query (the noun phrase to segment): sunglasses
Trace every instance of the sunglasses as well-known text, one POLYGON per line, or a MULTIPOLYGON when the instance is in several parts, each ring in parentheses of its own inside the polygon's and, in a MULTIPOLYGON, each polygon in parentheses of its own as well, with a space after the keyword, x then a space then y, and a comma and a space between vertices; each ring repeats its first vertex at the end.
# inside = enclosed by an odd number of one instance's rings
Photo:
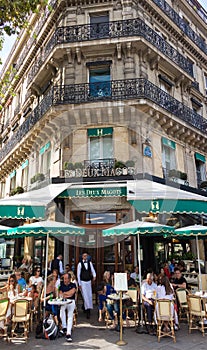
POLYGON ((14 282, 13 278, 12 280, 11 278, 10 282, 14 282))
POLYGON ((35 270, 38 272, 40 272, 40 270, 35 270))

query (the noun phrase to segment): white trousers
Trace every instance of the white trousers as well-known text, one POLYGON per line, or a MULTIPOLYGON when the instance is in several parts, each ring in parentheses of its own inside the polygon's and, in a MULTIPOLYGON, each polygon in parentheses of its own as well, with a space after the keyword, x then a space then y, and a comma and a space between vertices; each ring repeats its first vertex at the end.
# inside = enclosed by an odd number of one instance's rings
POLYGON ((71 336, 71 332, 73 324, 73 315, 75 307, 75 300, 70 300, 73 302, 69 304, 62 305, 60 309, 60 316, 62 323, 62 328, 67 328, 67 335, 70 334, 71 336), (67 325, 66 322, 66 309, 67 311, 67 325))

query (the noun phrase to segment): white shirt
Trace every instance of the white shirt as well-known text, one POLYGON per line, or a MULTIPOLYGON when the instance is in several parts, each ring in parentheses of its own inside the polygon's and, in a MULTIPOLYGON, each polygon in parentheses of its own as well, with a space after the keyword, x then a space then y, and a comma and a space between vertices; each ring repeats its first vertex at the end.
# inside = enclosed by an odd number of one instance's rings
POLYGON ((142 286, 142 295, 143 295, 148 299, 153 299, 151 298, 155 299, 156 296, 157 286, 153 281, 151 285, 149 285, 146 281, 142 286))
MULTIPOLYGON (((81 266, 81 262, 79 262, 77 268, 77 274, 78 284, 81 285, 81 281, 80 277, 82 265, 81 266)), ((92 276, 95 278, 96 277, 96 273, 92 263, 90 260, 89 264, 90 264, 92 276)), ((88 264, 87 260, 85 263, 83 260, 85 268, 88 269, 88 264)))
POLYGON ((43 280, 41 276, 38 277, 32 276, 29 278, 29 282, 32 284, 36 285, 40 283, 43 283, 43 280))

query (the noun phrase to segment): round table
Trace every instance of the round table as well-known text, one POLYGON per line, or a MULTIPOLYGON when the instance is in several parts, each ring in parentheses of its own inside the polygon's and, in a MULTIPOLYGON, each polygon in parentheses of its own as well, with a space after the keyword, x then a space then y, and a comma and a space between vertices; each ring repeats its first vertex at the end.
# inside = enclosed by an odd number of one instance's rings
POLYGON ((72 300, 70 299, 51 299, 53 300, 49 300, 48 303, 50 305, 56 305, 61 306, 72 303, 72 300))

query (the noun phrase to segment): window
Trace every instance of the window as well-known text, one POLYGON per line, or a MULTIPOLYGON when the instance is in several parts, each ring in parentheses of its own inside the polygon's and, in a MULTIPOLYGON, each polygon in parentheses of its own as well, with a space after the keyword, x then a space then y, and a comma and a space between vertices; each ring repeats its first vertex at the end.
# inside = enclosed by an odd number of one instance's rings
POLYGON ((168 175, 169 170, 174 169, 176 169, 176 164, 175 147, 175 143, 172 141, 163 137, 162 140, 162 162, 164 177, 166 178, 168 175))
POLYGON ((16 170, 14 170, 10 175, 10 192, 16 188, 16 170))
POLYGON ((89 156, 90 160, 106 159, 110 159, 113 158, 113 138, 112 136, 113 132, 113 128, 101 128, 99 129, 88 129, 88 136, 92 135, 89 137, 89 156), (93 136, 93 134, 92 134, 93 130, 95 131, 93 136))
POLYGON ((39 155, 40 153, 40 173, 47 174, 50 172, 51 160, 51 143, 49 142, 43 146, 40 150, 39 155))
POLYGON ((27 160, 22 164, 21 168, 22 166, 22 173, 21 182, 21 186, 25 189, 28 184, 28 160, 27 160))
POLYGON ((206 171, 205 156, 204 156, 199 153, 195 153, 195 163, 196 167, 197 181, 198 186, 200 185, 202 181, 206 181, 206 171))
POLYGON ((207 96, 207 75, 204 75, 204 86, 206 94, 207 96))
POLYGON ((94 14, 90 14, 90 38, 95 39, 108 37, 109 35, 109 15, 106 11, 106 13, 99 14, 101 13, 94 14))
POLYGON ((109 96, 111 95, 111 91, 110 78, 111 80, 110 71, 110 65, 101 65, 99 66, 90 66, 89 71, 90 96, 93 97, 102 97, 109 96))

